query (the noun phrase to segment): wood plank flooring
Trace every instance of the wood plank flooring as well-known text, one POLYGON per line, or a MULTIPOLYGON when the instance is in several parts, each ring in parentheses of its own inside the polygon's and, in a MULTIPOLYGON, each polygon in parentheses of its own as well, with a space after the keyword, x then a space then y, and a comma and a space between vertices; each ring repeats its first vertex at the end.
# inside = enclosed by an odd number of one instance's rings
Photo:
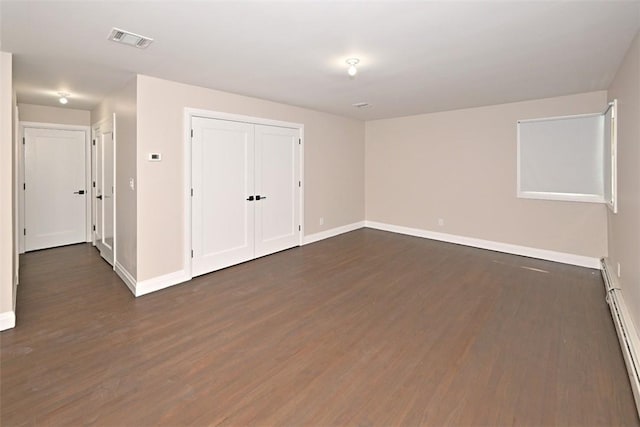
POLYGON ((544 425, 639 425, 630 388, 598 271, 364 229, 197 278, 191 282, 136 299, 90 245, 79 245, 29 253, 22 257, 16 329, 1 333, 0 420, 1 426, 50 425, 150 426, 155 425, 293 426, 544 425))

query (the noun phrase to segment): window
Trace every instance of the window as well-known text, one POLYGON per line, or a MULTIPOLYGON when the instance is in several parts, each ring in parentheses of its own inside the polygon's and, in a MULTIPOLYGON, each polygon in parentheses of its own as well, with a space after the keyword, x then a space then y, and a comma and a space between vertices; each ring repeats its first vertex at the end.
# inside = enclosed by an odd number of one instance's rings
POLYGON ((616 111, 617 103, 613 101, 604 113, 526 120, 518 120, 518 184, 517 193, 520 198, 606 203, 615 211, 616 173, 615 145, 616 111))

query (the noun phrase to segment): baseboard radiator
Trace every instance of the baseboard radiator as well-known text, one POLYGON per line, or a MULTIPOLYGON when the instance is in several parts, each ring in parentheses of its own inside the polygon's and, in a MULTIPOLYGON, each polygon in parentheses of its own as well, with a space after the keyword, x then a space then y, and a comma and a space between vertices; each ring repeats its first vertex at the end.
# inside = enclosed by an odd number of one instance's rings
POLYGON ((623 296, 616 277, 612 273, 606 260, 602 258, 602 275, 604 280, 606 291, 606 299, 611 311, 613 320, 627 369, 631 386, 639 416, 640 416, 640 342, 638 332, 635 328, 626 307, 623 296))

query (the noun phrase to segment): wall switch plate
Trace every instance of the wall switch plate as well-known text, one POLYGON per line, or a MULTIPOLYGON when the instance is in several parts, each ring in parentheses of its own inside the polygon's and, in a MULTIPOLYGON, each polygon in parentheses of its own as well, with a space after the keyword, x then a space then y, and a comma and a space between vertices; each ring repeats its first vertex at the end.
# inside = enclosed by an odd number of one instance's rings
POLYGON ((134 178, 130 178, 129 183, 129 184, 131 190, 135 190, 135 187, 134 178))
POLYGON ((324 219, 325 218, 321 217, 319 219, 319 225, 324 225, 324 219))
POLYGON ((444 220, 441 218, 439 218, 438 221, 438 226, 442 226, 440 227, 444 226, 444 220))

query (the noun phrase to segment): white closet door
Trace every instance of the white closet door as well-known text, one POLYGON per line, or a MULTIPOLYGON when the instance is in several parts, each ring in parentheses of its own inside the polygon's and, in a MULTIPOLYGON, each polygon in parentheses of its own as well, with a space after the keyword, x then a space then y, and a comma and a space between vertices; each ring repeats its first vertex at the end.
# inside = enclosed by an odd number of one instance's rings
POLYGON ((114 209, 115 191, 115 174, 114 165, 115 153, 114 134, 111 127, 101 132, 98 149, 100 150, 99 158, 101 162, 100 170, 101 174, 97 182, 97 186, 99 194, 98 205, 100 209, 99 217, 100 225, 100 233, 96 243, 101 255, 106 261, 112 265, 114 264, 114 219, 115 213, 114 209))
POLYGON ((192 274, 196 276, 249 260, 254 257, 254 201, 246 200, 254 194, 254 126, 250 124, 221 120, 201 118, 193 118, 192 127, 194 134, 192 141, 192 247, 193 251, 192 274))
POLYGON ((76 243, 84 242, 86 230, 85 145, 85 135, 83 131, 25 128, 24 134, 25 144, 25 250, 28 251, 76 243))
POLYGON ((295 129, 269 126, 255 125, 255 148, 256 198, 256 216, 256 227, 255 256, 259 257, 299 245, 299 205, 300 199, 299 178, 299 130, 295 129))

